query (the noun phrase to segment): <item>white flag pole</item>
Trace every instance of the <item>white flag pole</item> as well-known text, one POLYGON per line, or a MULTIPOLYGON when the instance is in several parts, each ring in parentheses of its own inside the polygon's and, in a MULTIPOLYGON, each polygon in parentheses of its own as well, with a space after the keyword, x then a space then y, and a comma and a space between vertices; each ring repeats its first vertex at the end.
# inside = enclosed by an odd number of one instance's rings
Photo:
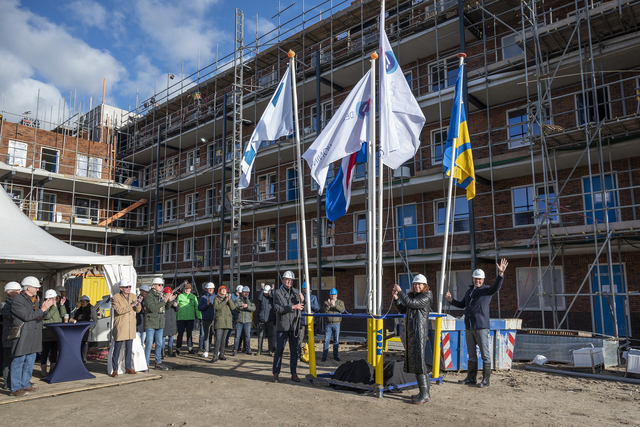
MULTIPOLYGON (((449 170, 450 176, 448 188, 448 195, 445 222, 445 231, 443 247, 443 251, 441 269, 441 275, 438 296, 438 314, 442 314, 442 309, 444 290, 446 262, 446 258, 448 241, 451 210, 452 195, 454 175, 454 171, 457 148, 456 146, 458 137, 452 140, 451 161, 450 168, 449 170)), ((464 59, 467 54, 461 53, 458 55, 460 67, 464 64, 464 59)), ((458 128, 460 123, 460 114, 461 110, 458 106, 458 117, 455 118, 458 128)), ((462 67, 459 72, 463 72, 462 67)), ((456 94, 454 92, 454 100, 456 94)), ((450 120, 454 120, 453 116, 450 120)))
MULTIPOLYGON (((287 53, 290 60, 290 64, 292 83, 292 90, 294 117, 294 128, 296 145, 298 190, 301 214, 300 229, 301 235, 304 271, 304 278, 301 278, 300 283, 307 281, 306 293, 305 297, 307 314, 311 314, 310 293, 311 283, 309 273, 307 248, 306 221, 304 198, 303 172, 300 143, 298 110, 296 78, 295 53, 291 50, 287 53)), ((313 331, 313 317, 307 317, 308 333, 310 374, 316 377, 315 341, 313 331)))

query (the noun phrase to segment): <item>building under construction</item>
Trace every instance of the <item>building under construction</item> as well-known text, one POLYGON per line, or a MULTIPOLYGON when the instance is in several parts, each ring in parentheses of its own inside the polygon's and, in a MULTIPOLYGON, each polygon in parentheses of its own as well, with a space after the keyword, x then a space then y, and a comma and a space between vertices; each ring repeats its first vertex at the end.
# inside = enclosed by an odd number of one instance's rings
MULTIPOLYGON (((492 282, 497 260, 507 258, 510 263, 502 290, 491 303, 493 317, 521 317, 526 327, 576 329, 629 338, 640 326, 640 267, 639 210, 640 110, 639 1, 566 2, 556 1, 387 1, 385 23, 379 23, 379 0, 320 4, 259 38, 240 9, 235 14, 235 50, 192 75, 170 80, 167 90, 141 102, 110 131, 102 114, 98 141, 93 141, 80 119, 73 130, 57 124, 47 131, 2 121, 2 183, 27 215, 60 238, 102 253, 133 255, 138 273, 162 273, 169 282, 210 281, 259 289, 262 282, 276 284, 284 271, 291 270, 301 277, 301 244, 308 246, 312 287, 322 300, 334 286, 350 312, 363 312, 367 308, 365 164, 358 164, 349 212, 334 223, 326 219, 323 203, 305 165, 303 194, 307 213, 307 243, 301 240, 294 137, 261 143, 248 190, 237 190, 243 149, 288 65, 287 51, 296 51, 299 128, 304 151, 369 67, 370 54, 378 49, 378 35, 384 26, 406 78, 427 119, 415 158, 396 170, 382 169, 384 184, 383 243, 384 307, 390 307, 393 282, 408 288, 412 274, 424 273, 434 291, 440 275, 445 218, 446 182, 442 164, 460 52, 466 51, 468 112, 478 194, 469 204, 462 189, 455 196, 450 269, 445 288, 460 299, 470 284, 472 266, 484 269, 492 282)), ((348 329, 365 329, 354 321, 348 329)), ((445 306, 455 316, 461 311, 445 306)))

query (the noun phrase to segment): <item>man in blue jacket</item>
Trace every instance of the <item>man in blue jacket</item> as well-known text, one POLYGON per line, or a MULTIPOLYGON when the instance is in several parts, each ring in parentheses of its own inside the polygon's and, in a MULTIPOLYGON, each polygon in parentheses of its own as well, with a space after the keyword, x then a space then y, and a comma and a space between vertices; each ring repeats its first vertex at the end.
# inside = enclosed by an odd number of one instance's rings
POLYGON ((489 286, 484 284, 485 275, 483 270, 477 268, 472 275, 473 284, 467 291, 461 302, 452 298, 450 292, 446 293, 446 298, 453 306, 464 309, 467 348, 469 359, 467 377, 458 383, 470 385, 475 385, 478 365, 476 347, 479 346, 483 363, 483 379, 479 387, 489 387, 491 368, 490 332, 490 313, 489 308, 492 296, 499 291, 502 285, 504 273, 508 265, 507 259, 503 259, 497 264, 498 274, 493 285, 489 286))
POLYGON ((204 285, 205 293, 199 298, 198 309, 202 314, 203 336, 203 344, 204 352, 202 357, 206 359, 209 355, 209 351, 211 346, 211 341, 214 333, 213 328, 213 323, 215 319, 215 310, 213 306, 216 296, 214 292, 215 286, 212 282, 208 282, 204 285))

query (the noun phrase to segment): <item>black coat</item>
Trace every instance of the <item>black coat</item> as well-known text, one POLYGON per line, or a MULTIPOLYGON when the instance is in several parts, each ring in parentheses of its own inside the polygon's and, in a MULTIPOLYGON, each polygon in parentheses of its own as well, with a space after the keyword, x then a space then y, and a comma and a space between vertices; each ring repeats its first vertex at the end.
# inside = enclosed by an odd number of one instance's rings
POLYGON ((28 295, 24 291, 15 297, 11 306, 11 315, 13 316, 12 325, 18 325, 23 324, 20 337, 11 341, 12 345, 12 355, 14 358, 25 355, 42 352, 42 322, 45 315, 41 309, 38 301, 32 303, 28 295))
POLYGON ((258 300, 260 304, 260 308, 259 312, 258 317, 259 322, 275 322, 275 310, 273 304, 273 298, 271 294, 267 296, 261 291, 258 296, 258 300))
POLYGON ((430 290, 425 293, 418 293, 410 292, 407 294, 401 291, 398 294, 398 299, 394 303, 399 312, 406 315, 405 330, 405 340, 406 346, 404 366, 404 371, 408 373, 413 373, 419 375, 428 373, 425 361, 425 349, 428 337, 429 319, 429 314, 432 302, 432 294, 430 290))
POLYGON ((163 336, 168 337, 173 336, 177 334, 177 326, 176 315, 175 313, 179 311, 179 306, 176 302, 175 307, 173 303, 170 308, 166 310, 165 315, 165 325, 163 331, 163 336))
POLYGON ((485 284, 476 290, 472 284, 461 302, 452 298, 451 305, 464 309, 465 323, 466 330, 490 329, 490 314, 489 307, 492 296, 500 290, 503 280, 503 276, 498 275, 493 285, 489 286, 485 284))

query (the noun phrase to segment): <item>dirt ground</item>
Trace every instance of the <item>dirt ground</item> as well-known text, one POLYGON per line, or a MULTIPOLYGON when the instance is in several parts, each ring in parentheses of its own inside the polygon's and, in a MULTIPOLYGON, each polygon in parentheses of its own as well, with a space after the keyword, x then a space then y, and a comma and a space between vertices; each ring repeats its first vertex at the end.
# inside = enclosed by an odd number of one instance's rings
MULTIPOLYGON (((516 363, 512 371, 493 371, 490 388, 482 389, 457 384, 458 380, 464 378, 464 373, 446 373, 442 385, 431 385, 432 402, 421 405, 410 404, 410 396, 418 389, 410 389, 398 394, 387 393, 382 399, 352 392, 338 391, 316 381, 313 385, 304 379, 298 384, 290 380, 286 352, 280 383, 271 383, 272 358, 265 356, 251 356, 244 354, 211 364, 201 357, 189 355, 166 359, 165 363, 173 369, 161 373, 162 379, 80 392, 0 406, 0 424, 6 426, 26 426, 113 425, 114 420, 128 425, 161 426, 261 425, 387 425, 410 426, 421 424, 514 426, 521 425, 611 426, 640 424, 640 385, 576 378, 524 370, 524 364, 516 363)), ((366 358, 366 351, 350 351, 348 346, 341 346, 342 361, 366 358)), ((106 361, 89 362, 88 369, 101 376, 106 373, 106 361)), ((331 359, 319 364, 318 373, 333 371, 340 363, 331 359)), ((301 378, 309 373, 308 364, 299 363, 298 372, 301 378)), ((400 359, 402 352, 390 351, 385 357, 400 359)))

